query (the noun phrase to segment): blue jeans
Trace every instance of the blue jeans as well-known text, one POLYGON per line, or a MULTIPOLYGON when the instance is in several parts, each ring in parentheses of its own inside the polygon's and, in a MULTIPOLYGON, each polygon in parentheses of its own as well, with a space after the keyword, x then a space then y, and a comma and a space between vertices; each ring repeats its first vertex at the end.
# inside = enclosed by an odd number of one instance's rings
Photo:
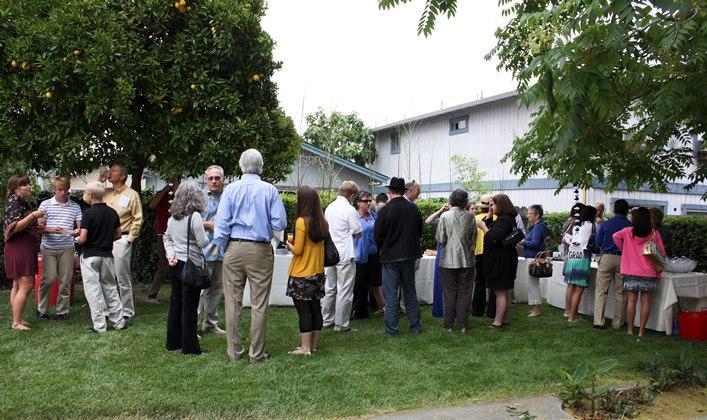
POLYGON ((405 303, 406 313, 410 323, 410 330, 414 333, 419 333, 422 329, 420 322, 420 310, 415 287, 415 260, 408 260, 399 262, 387 263, 382 263, 382 276, 383 290, 385 301, 385 312, 384 317, 386 334, 393 335, 399 331, 398 324, 398 292, 399 286, 402 286, 403 294, 405 303))

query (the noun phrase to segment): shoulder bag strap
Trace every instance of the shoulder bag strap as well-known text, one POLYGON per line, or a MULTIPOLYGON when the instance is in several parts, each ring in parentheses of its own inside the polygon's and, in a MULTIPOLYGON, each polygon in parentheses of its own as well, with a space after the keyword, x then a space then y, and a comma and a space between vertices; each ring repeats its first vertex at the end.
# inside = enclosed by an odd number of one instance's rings
POLYGON ((190 246, 191 230, 191 221, 193 214, 190 214, 188 219, 187 236, 187 259, 191 258, 190 257, 189 250, 190 246))

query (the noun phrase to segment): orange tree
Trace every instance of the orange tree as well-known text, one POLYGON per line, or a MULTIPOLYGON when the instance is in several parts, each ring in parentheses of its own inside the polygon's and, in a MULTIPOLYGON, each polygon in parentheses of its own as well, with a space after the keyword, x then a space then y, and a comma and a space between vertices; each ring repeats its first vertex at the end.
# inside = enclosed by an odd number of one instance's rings
POLYGON ((55 169, 64 174, 80 174, 112 161, 123 161, 138 180, 146 166, 166 176, 200 173, 208 164, 219 163, 229 173, 237 173, 238 154, 250 147, 258 148, 265 157, 264 179, 277 180, 285 177, 298 153, 301 141, 291 121, 278 107, 276 86, 270 78, 280 65, 272 57, 273 41, 259 24, 265 8, 261 0, 153 0, 127 1, 92 0, 5 1, 0 7, 0 161, 20 161, 37 170, 55 169))

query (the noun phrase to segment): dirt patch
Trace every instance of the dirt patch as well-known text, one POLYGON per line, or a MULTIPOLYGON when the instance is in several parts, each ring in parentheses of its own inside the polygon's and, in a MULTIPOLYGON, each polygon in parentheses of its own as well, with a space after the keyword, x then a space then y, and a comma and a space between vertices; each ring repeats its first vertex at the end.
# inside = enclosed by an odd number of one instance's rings
POLYGON ((687 388, 675 389, 659 395, 653 404, 641 406, 639 419, 666 419, 689 418, 707 416, 707 388, 701 387, 695 388, 687 388))

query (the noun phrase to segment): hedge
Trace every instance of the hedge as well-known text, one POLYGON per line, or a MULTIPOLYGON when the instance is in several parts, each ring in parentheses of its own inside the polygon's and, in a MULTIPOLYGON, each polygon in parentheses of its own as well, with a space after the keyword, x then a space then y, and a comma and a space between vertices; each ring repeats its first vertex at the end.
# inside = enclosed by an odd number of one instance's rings
MULTIPOLYGON (((698 270, 707 270, 707 217, 695 216, 668 216, 664 219, 664 223, 672 233, 672 253, 676 256, 686 256, 698 262, 698 270)), ((134 280, 139 283, 150 283, 156 267, 157 238, 154 233, 155 213, 147 207, 153 196, 152 191, 145 191, 142 198, 144 218, 141 233, 133 248, 133 270, 134 280)), ((561 228, 568 216, 567 212, 545 213, 544 220, 552 234, 546 240, 547 249, 556 250, 561 238, 561 228)), ((296 206, 296 195, 289 193, 283 193, 282 198, 287 214, 287 232, 292 231, 296 206)), ((444 203, 443 199, 416 200, 424 219, 437 210, 444 203)), ((436 249, 435 231, 433 225, 425 225, 423 229, 422 242, 423 249, 436 249)), ((5 280, 2 254, 3 238, 0 236, 0 283, 7 285, 7 278, 5 280)), ((42 192, 33 199, 33 205, 37 205, 41 200, 51 196, 49 192, 42 192)), ((321 206, 325 208, 332 200, 324 198, 321 206)), ((81 203, 80 196, 74 194, 71 198, 81 203)))

